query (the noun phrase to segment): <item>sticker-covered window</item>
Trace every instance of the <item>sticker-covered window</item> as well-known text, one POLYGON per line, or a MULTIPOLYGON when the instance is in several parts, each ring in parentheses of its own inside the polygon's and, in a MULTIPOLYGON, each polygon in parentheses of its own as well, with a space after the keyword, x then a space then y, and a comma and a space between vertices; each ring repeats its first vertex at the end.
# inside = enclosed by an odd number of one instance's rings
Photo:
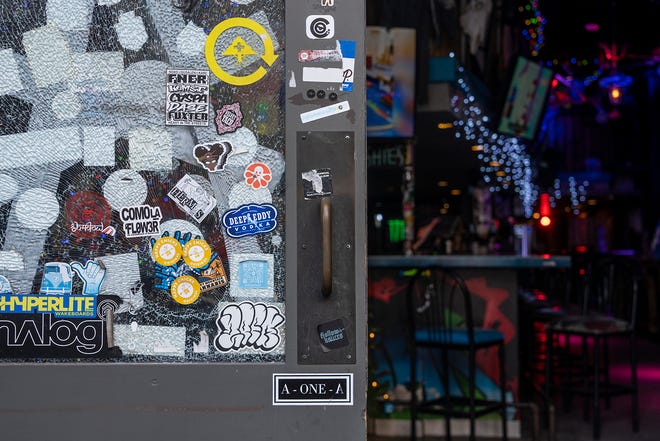
POLYGON ((0 17, 4 17, 0 34, 0 292, 0 358, 3 362, 41 360, 79 360, 106 362, 284 362, 285 308, 284 275, 284 63, 282 50, 284 2, 170 0, 54 0, 34 2, 8 0, 0 3, 0 17))

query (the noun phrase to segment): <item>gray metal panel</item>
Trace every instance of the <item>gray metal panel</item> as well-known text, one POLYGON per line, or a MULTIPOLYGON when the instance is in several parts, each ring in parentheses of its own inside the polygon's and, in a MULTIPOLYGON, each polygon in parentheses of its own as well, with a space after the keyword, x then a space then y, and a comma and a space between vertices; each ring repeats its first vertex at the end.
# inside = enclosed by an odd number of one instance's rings
MULTIPOLYGON (((15 441, 47 438, 52 441, 137 439, 190 440, 244 439, 249 440, 361 440, 366 438, 367 325, 366 294, 366 195, 364 81, 363 62, 358 62, 355 71, 354 89, 348 97, 352 111, 339 118, 327 118, 302 125, 299 115, 315 105, 296 105, 293 96, 305 89, 287 89, 286 123, 287 127, 286 146, 295 146, 297 132, 304 130, 350 131, 355 134, 356 193, 355 210, 355 313, 358 318, 355 333, 356 356, 354 365, 324 365, 304 366, 297 363, 297 331, 294 323, 287 326, 286 362, 282 364, 130 364, 13 364, 0 366, 0 431, 3 439, 15 441), (273 372, 294 373, 323 372, 353 373, 355 380, 353 406, 272 406, 272 376, 273 372)), ((306 39, 304 23, 309 14, 331 14, 336 18, 336 37, 357 41, 356 60, 364 60, 364 34, 365 14, 363 2, 339 2, 333 7, 321 7, 321 0, 291 1, 286 2, 287 78, 292 70, 300 71, 296 56, 298 49, 328 48, 326 42, 306 39)), ((287 317, 296 317, 298 293, 296 259, 297 242, 295 222, 287 222, 287 317)), ((286 174, 288 218, 294 219, 297 208, 295 167, 289 166, 286 174)), ((289 164, 297 164, 295 148, 287 148, 286 157, 289 164)))

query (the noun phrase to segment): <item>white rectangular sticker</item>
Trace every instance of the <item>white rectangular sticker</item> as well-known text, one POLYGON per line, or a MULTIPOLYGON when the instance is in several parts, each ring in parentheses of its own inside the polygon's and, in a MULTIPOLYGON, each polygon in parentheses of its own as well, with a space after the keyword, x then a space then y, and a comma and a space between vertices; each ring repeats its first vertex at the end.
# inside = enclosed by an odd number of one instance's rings
POLYGON ((334 405, 342 405, 349 406, 353 405, 353 374, 324 374, 320 373, 308 374, 281 374, 273 373, 273 405, 317 405, 321 406, 334 405))
POLYGON ((351 109, 348 101, 343 101, 338 103, 326 106, 310 111, 302 113, 300 116, 302 123, 305 123, 345 112, 351 109))
POLYGON ((190 175, 186 174, 169 192, 168 195, 182 210, 192 216, 198 222, 202 222, 207 215, 216 207, 217 203, 216 199, 211 195, 190 175))
POLYGON ((198 70, 167 70, 167 94, 166 125, 207 126, 209 121, 209 72, 198 70))

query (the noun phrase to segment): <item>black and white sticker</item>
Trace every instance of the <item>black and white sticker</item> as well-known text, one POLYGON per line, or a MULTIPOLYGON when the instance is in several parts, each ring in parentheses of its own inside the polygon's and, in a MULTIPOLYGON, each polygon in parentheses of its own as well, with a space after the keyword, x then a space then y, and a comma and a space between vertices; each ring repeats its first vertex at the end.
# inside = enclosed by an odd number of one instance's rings
POLYGON ((334 18, 329 15, 311 15, 306 18, 306 34, 309 39, 329 39, 334 37, 334 18))
POLYGON ((344 405, 348 406, 353 405, 353 373, 339 374, 283 374, 273 373, 273 405, 344 405))

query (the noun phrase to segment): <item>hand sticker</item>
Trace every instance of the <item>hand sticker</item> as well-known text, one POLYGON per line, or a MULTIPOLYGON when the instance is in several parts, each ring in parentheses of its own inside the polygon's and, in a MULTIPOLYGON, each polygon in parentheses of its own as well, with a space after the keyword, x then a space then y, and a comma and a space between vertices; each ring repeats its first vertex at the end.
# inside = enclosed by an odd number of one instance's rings
POLYGON ((83 267, 82 263, 75 261, 70 264, 71 267, 82 280, 84 284, 83 289, 83 295, 99 295, 101 285, 105 277, 106 271, 105 267, 97 261, 88 260, 83 267))

